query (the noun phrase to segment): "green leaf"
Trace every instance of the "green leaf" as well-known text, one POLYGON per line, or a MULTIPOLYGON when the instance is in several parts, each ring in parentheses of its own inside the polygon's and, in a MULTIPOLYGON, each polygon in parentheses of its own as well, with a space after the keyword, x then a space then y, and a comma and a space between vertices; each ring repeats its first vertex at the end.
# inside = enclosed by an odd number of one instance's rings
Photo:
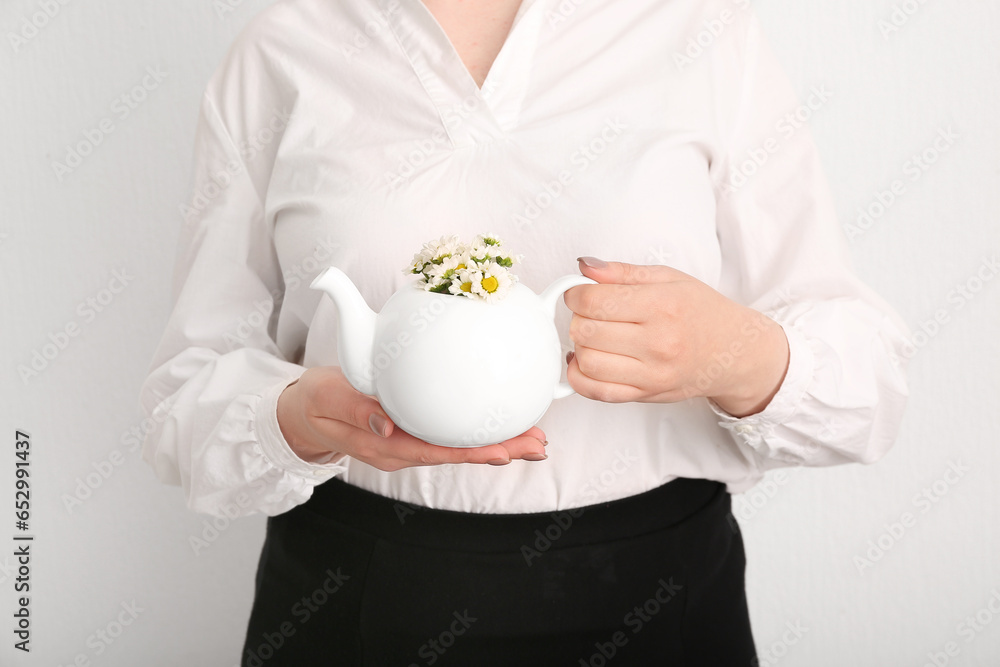
POLYGON ((449 289, 452 281, 446 281, 435 287, 432 287, 429 291, 436 293, 449 293, 449 289))

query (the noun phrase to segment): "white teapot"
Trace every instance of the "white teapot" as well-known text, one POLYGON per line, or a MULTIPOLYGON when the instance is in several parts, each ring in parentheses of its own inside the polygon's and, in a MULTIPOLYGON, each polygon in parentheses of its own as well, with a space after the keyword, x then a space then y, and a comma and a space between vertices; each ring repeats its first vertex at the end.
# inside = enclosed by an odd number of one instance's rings
POLYGON ((521 434, 539 421, 553 400, 575 393, 568 383, 560 381, 562 352, 554 320, 556 300, 572 286, 597 283, 582 275, 569 275, 556 279, 539 296, 521 283, 515 283, 506 297, 496 303, 424 290, 418 283, 407 284, 391 295, 378 315, 371 310, 351 280, 337 267, 329 267, 315 278, 309 287, 327 292, 338 310, 338 352, 341 368, 351 385, 362 393, 375 397, 395 424, 417 438, 440 446, 469 447, 497 443, 521 434))

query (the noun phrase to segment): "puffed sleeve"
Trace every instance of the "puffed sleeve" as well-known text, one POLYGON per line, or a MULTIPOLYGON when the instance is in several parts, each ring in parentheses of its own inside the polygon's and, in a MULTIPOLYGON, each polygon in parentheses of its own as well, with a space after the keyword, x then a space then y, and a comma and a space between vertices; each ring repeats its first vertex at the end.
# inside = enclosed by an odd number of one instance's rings
POLYGON ((769 47, 754 14, 747 9, 741 22, 740 84, 734 87, 732 121, 724 125, 726 137, 722 159, 711 166, 717 194, 717 231, 723 257, 720 292, 775 319, 783 328, 789 343, 789 366, 778 392, 762 412, 737 419, 709 399, 713 411, 738 444, 752 451, 762 470, 787 465, 825 466, 849 462, 871 463, 884 455, 897 437, 907 396, 905 343, 910 330, 889 305, 855 275, 816 148, 803 119, 826 104, 831 93, 818 85, 800 100, 769 47))
POLYGON ((140 393, 140 404, 152 427, 145 435, 142 458, 151 465, 162 482, 183 486, 187 505, 194 511, 231 517, 259 512, 274 516, 308 500, 316 485, 345 470, 342 456, 326 463, 306 463, 291 450, 279 427, 276 415, 278 395, 306 369, 286 359, 273 338, 284 285, 270 230, 265 223, 263 203, 246 162, 222 120, 208 90, 201 101, 195 141, 194 190, 185 214, 176 256, 172 294, 173 308, 140 393))

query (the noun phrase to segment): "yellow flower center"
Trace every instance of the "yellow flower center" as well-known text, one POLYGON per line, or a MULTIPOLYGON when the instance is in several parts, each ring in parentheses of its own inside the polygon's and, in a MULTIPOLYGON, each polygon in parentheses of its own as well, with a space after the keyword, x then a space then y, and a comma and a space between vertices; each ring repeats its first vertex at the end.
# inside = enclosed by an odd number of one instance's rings
POLYGON ((460 290, 464 292, 471 292, 471 282, 465 282, 460 285, 460 290))
POLYGON ((498 287, 498 281, 494 276, 490 276, 483 279, 481 283, 483 289, 490 293, 492 293, 496 291, 498 287))

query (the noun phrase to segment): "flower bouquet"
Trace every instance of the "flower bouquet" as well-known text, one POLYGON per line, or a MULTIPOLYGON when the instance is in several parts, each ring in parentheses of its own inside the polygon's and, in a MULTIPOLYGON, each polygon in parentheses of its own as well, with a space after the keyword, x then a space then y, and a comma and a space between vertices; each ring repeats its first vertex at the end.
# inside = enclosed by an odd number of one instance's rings
POLYGON ((461 242, 457 235, 443 236, 436 241, 427 242, 419 252, 415 254, 410 266, 402 270, 407 274, 416 274, 420 276, 418 283, 427 291, 484 300, 488 303, 495 303, 505 298, 518 278, 510 269, 524 257, 511 253, 499 238, 491 234, 476 236, 471 243, 461 242))

